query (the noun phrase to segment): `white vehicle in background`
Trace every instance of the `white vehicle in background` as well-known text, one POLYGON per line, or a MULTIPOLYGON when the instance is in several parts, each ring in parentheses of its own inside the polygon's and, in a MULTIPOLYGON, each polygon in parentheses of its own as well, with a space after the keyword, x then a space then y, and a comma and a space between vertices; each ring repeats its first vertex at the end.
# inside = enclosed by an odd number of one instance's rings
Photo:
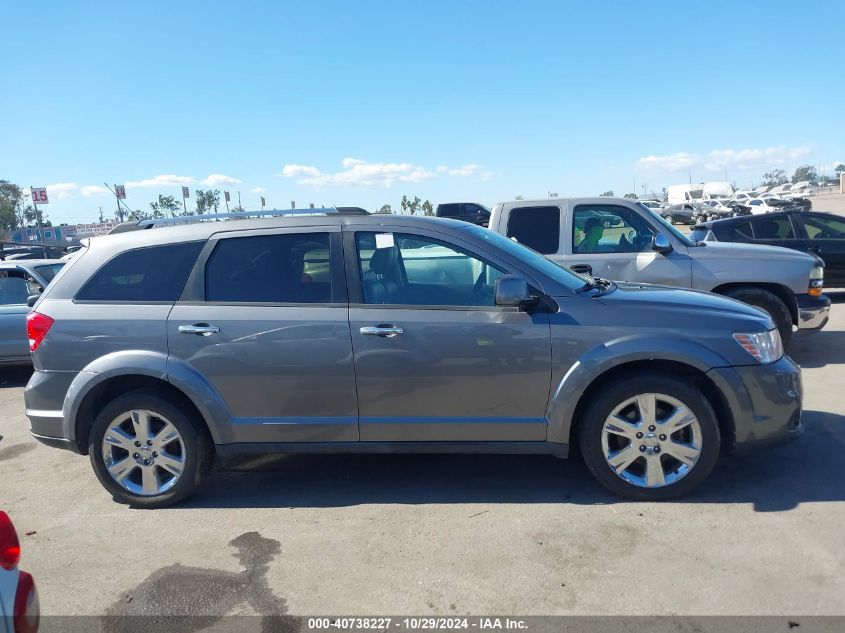
POLYGON ((776 196, 780 197, 788 193, 792 186, 789 182, 772 188, 766 193, 772 196, 776 196))
POLYGON ((700 202, 704 197, 704 184, 683 184, 681 185, 672 185, 667 188, 667 199, 668 205, 673 205, 682 204, 688 202, 700 202))
POLYGON ((769 185, 763 185, 755 188, 752 190, 758 194, 760 194, 768 192, 772 187, 769 185))
POLYGON ((9 516, 0 510, 0 633, 37 633, 40 620, 40 608, 36 586, 31 575, 17 568, 21 551, 18 536, 9 516))
POLYGON ((724 181, 715 181, 711 182, 708 182, 703 185, 703 200, 716 199, 728 199, 734 194, 734 189, 730 182, 724 181))
POLYGON ((656 200, 650 199, 644 199, 639 201, 642 205, 650 209, 658 211, 669 206, 664 203, 656 200))
POLYGON ((738 190, 732 195, 730 199, 746 204, 751 200, 759 197, 761 192, 757 192, 756 190, 746 191, 738 190))

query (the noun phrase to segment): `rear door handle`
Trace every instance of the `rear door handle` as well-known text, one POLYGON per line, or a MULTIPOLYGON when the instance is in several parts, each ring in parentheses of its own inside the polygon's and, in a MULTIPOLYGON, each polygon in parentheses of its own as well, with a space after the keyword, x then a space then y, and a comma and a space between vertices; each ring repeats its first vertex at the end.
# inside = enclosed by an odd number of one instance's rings
POLYGON ((376 326, 365 326, 360 328, 360 334, 365 335, 371 335, 391 338, 404 333, 403 328, 391 325, 380 325, 376 326))
POLYGON ((209 336, 220 332, 220 328, 206 323, 197 323, 192 325, 182 325, 178 327, 178 332, 185 334, 193 334, 205 336, 209 336))

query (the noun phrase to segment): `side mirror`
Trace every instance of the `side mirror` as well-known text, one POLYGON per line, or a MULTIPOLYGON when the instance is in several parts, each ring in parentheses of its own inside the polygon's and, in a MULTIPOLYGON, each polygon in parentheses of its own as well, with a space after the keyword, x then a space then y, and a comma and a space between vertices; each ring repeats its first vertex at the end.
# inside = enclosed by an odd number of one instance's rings
POLYGON ((494 297, 495 305, 506 307, 526 307, 532 305, 537 302, 538 298, 530 294, 528 284, 525 279, 514 275, 503 275, 496 280, 494 297))
POLYGON ((652 250, 662 254, 666 254, 672 251, 673 248, 668 239, 665 235, 661 233, 657 233, 653 238, 652 243, 652 250))
POLYGON ((40 296, 41 295, 35 294, 28 296, 27 301, 27 306, 31 308, 32 307, 33 307, 38 300, 40 296))

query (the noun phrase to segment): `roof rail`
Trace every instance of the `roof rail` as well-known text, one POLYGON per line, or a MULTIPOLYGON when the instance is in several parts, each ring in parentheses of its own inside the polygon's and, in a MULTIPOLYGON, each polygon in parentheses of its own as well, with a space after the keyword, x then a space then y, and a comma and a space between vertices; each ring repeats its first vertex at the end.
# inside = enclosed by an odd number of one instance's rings
POLYGON ((358 207, 322 207, 320 208, 311 208, 295 209, 228 212, 224 213, 193 215, 125 222, 112 229, 109 234, 120 233, 166 226, 172 226, 209 221, 273 217, 306 216, 320 216, 340 214, 347 215, 370 215, 365 209, 358 207))

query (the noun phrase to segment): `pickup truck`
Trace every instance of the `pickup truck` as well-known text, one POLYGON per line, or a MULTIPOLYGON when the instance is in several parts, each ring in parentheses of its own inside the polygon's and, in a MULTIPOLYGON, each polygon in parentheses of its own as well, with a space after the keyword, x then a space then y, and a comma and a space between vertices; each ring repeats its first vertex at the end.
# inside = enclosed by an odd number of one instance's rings
POLYGON ((709 291, 741 301, 763 310, 772 317, 785 343, 789 341, 795 326, 800 334, 819 331, 829 319, 830 299, 823 294, 824 263, 819 257, 782 248, 748 244, 701 242, 689 238, 652 210, 632 199, 596 198, 561 198, 504 202, 494 206, 488 228, 535 250, 555 262, 582 274, 613 280, 665 285, 709 291))

